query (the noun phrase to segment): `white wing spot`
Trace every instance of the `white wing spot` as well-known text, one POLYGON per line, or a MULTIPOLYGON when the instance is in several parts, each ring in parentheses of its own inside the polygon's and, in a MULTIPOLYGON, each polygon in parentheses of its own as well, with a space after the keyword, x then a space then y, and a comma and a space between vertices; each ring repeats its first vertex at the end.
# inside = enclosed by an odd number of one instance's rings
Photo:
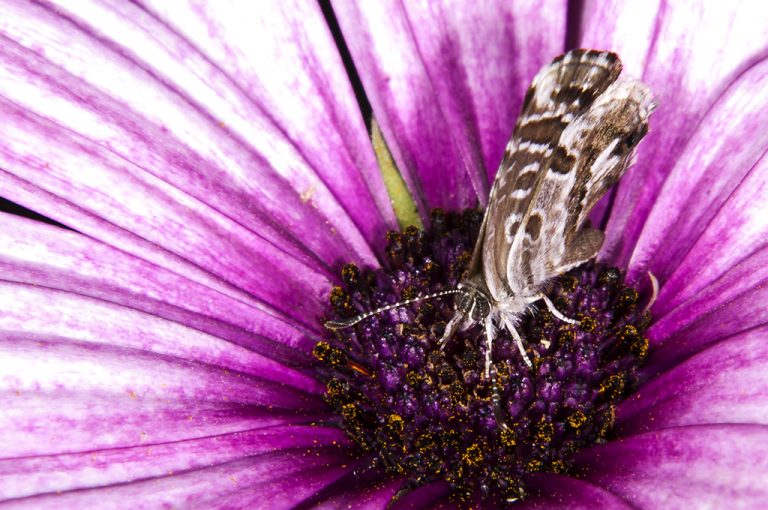
POLYGON ((510 193, 509 198, 512 199, 520 200, 525 198, 530 194, 531 190, 530 188, 525 188, 527 189, 517 189, 510 193))
POLYGON ((547 120, 562 117, 565 113, 566 109, 566 105, 563 103, 559 103, 555 109, 548 110, 544 110, 540 112, 536 113, 532 113, 526 116, 521 118, 521 126, 524 126, 532 122, 543 120, 547 120))
POLYGON ((531 152, 536 153, 546 154, 548 150, 551 152, 551 146, 547 144, 540 144, 528 141, 524 141, 519 144, 518 150, 531 152))
POLYGON ((531 163, 523 167, 520 171, 518 175, 519 176, 521 176, 528 173, 534 173, 538 172, 540 165, 541 164, 537 162, 535 163, 531 163))
POLYGON ((504 232, 506 241, 511 245, 514 239, 514 235, 516 234, 516 231, 519 226, 519 222, 521 218, 521 215, 517 213, 513 213, 505 219, 504 232))

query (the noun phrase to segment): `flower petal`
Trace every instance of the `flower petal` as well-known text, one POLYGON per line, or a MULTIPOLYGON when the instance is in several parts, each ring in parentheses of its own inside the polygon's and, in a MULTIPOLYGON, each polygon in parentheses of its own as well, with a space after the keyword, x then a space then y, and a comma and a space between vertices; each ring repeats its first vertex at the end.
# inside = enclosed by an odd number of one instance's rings
MULTIPOLYGON (((326 410, 318 396, 324 388, 315 380, 253 351, 254 346, 262 351, 275 350, 275 344, 246 331, 203 316, 206 310, 190 312, 170 305, 159 306, 146 294, 163 296, 195 287, 185 284, 170 291, 156 290, 163 282, 177 283, 173 278, 153 280, 149 275, 143 283, 120 289, 121 278, 109 278, 124 267, 142 269, 142 264, 109 266, 98 259, 99 251, 67 254, 70 259, 51 257, 66 269, 49 272, 45 264, 8 264, 7 257, 2 264, 10 278, 32 280, 33 285, 0 281, 0 348, 3 352, 1 379, 6 412, 2 416, 4 454, 40 454, 42 449, 68 448, 73 451, 135 444, 149 428, 153 440, 165 441, 218 434, 266 425, 316 418, 326 410), (189 319, 191 324, 225 334, 223 339, 183 324, 189 319), (80 272, 67 271, 66 266, 81 260, 80 272), (107 269, 101 279, 88 272, 107 269)), ((49 241, 83 240, 78 234, 58 231, 49 241)), ((62 246, 53 242, 30 246, 44 253, 46 248, 62 246)), ((211 292, 212 303, 232 304, 211 292)), ((56 229, 38 225, 37 231, 56 229)), ((140 271, 125 278, 151 272, 140 271)), ((32 223, 18 218, 17 223, 32 223)))
POLYGON ((714 342, 768 324, 768 311, 762 304, 768 302, 768 246, 751 255, 700 292, 665 315, 650 328, 649 333, 654 348, 645 369, 649 373, 658 373, 714 342))
MULTIPOLYGON (((0 214, 0 266, 3 280, 60 290, 94 298, 123 306, 191 327, 291 365, 307 365, 309 350, 313 347, 312 331, 319 327, 311 315, 320 313, 319 303, 308 302, 303 310, 311 316, 301 318, 309 328, 302 328, 298 317, 290 322, 276 317, 268 308, 250 299, 238 299, 150 263, 140 258, 85 236, 7 214, 0 214)), ((248 359, 238 352, 237 358, 248 359)), ((276 287, 286 284, 275 282, 276 287)))
MULTIPOLYGON (((118 345, 131 341, 117 336, 113 345, 41 334, 13 333, 6 330, 0 335, 0 385, 4 411, 0 418, 4 433, 0 439, 0 451, 4 456, 27 455, 127 446, 143 441, 162 442, 253 428, 260 424, 271 424, 300 419, 308 421, 324 415, 326 408, 319 396, 270 379, 270 374, 262 376, 149 351, 141 351, 118 345)), ((147 342, 152 340, 148 333, 146 338, 132 340, 147 342)), ((109 339, 110 330, 105 328, 103 335, 109 339)), ((66 330, 63 324, 67 317, 57 325, 66 330)))
POLYGON ((620 405, 617 411, 617 424, 622 435, 686 425, 726 423, 768 424, 768 328, 764 327, 743 333, 717 343, 656 378, 620 405))
POLYGON ((704 117, 719 97, 751 67, 768 53, 768 40, 764 37, 768 14, 759 2, 704 4, 695 1, 665 2, 657 1, 632 4, 616 1, 587 3, 581 32, 583 46, 613 49, 620 54, 629 74, 641 77, 652 88, 660 105, 651 122, 651 131, 640 147, 638 165, 622 179, 613 206, 604 251, 618 265, 625 267, 650 210, 654 205, 674 163, 684 151, 690 151, 691 139, 704 117))
MULTIPOLYGON (((367 510, 375 510, 396 508, 389 504, 393 496, 404 483, 399 479, 392 480, 389 476, 384 476, 382 480, 373 481, 369 480, 361 482, 357 479, 358 475, 353 472, 350 477, 340 479, 334 484, 327 486, 326 490, 330 491, 333 495, 329 497, 324 497, 319 501, 311 501, 303 506, 317 510, 335 510, 343 508, 367 510)), ((317 499, 313 496, 312 500, 317 499)))
POLYGON ((529 499, 522 502, 518 507, 522 510, 559 510, 565 508, 572 510, 590 510, 596 508, 608 510, 629 510, 634 509, 631 505, 612 493, 597 485, 568 476, 549 474, 537 474, 530 482, 531 495, 529 499))
POLYGON ((339 453, 338 448, 327 450, 312 448, 312 454, 306 454, 306 449, 268 453, 185 472, 173 473, 124 484, 116 484, 100 488, 75 490, 59 493, 44 494, 12 501, 14 508, 53 509, 82 508, 123 509, 129 500, 132 508, 165 508, 169 507, 200 508, 289 508, 345 474, 349 469, 343 463, 349 459, 347 455, 339 453))
MULTIPOLYGON (((70 13, 68 4, 48 9, 28 3, 8 3, 0 27, 6 42, 0 46, 0 104, 3 139, 0 143, 0 179, 10 199, 129 252, 232 294, 241 289, 278 307, 298 305, 294 296, 320 295, 327 289, 331 263, 353 259, 374 265, 377 259, 369 244, 383 242, 382 231, 396 224, 344 71, 317 6, 303 3, 275 10, 276 19, 262 10, 245 17, 238 7, 217 9, 226 19, 217 21, 196 10, 211 27, 234 16, 247 21, 249 30, 277 44, 267 52, 262 40, 251 36, 248 47, 237 48, 231 40, 228 55, 194 45, 173 28, 132 4, 94 4, 70 13), (250 74, 220 65, 217 58, 247 63, 253 53, 279 61, 278 69, 290 69, 290 76, 273 73, 250 74), (310 287, 281 296, 267 296, 261 289, 265 280, 289 280, 296 274, 303 275, 310 287), (280 119, 268 113, 279 104, 284 112, 304 112, 299 119, 280 119), (316 53, 288 53, 284 48, 320 48, 316 53), (312 141, 305 147, 297 131, 312 141), (253 77, 247 85, 236 81, 253 77), (334 89, 334 97, 320 92, 334 89), (296 44, 282 45, 286 37, 296 44)), ((179 9, 172 16, 178 24, 189 18, 179 9)))
POLYGON ((631 437, 585 450, 577 457, 577 468, 587 481, 601 485, 626 500, 635 508, 738 508, 749 509, 762 507, 768 499, 768 487, 765 483, 765 475, 768 470, 768 427, 755 425, 713 425, 671 428, 631 437))
POLYGON ((422 214, 433 206, 456 210, 486 202, 489 189, 487 177, 495 174, 528 85, 539 68, 562 50, 565 37, 565 2, 496 2, 454 4, 450 2, 415 3, 335 2, 334 8, 377 119, 404 178, 417 197, 422 214))
POLYGON ((143 441, 132 447, 100 450, 96 449, 74 453, 0 459, 0 499, 19 498, 38 494, 69 491, 127 483, 202 469, 276 451, 288 451, 300 458, 295 452, 298 448, 318 448, 336 443, 347 444, 343 433, 337 429, 301 426, 276 426, 266 428, 163 443, 143 441))
MULTIPOLYGON (((170 321, 126 307, 99 300, 37 286, 0 282, 0 304, 2 311, 0 318, 0 330, 15 333, 65 338, 117 348, 131 349, 219 367, 271 379, 316 393, 320 392, 318 383, 312 378, 241 346, 170 321)), ((253 343, 258 342, 258 338, 253 338, 253 343)))
MULTIPOLYGON (((653 309, 655 315, 662 317, 688 300, 694 299, 711 285, 733 289, 755 289, 767 257, 759 254, 768 247, 768 217, 765 213, 765 205, 768 201, 768 154, 763 154, 761 159, 732 193, 706 226, 706 228, 668 278, 653 309)), ((662 250, 654 256, 664 258, 662 250)))
MULTIPOLYGON (((295 187, 302 191, 302 201, 323 212, 344 240, 352 235, 343 215, 332 204, 338 202, 368 243, 374 246, 384 246, 383 230, 398 226, 373 154, 371 143, 345 69, 319 6, 301 1, 235 2, 228 5, 210 5, 192 0, 172 5, 163 1, 154 0, 146 3, 148 9, 182 34, 244 90, 259 109, 259 117, 266 116, 278 126, 279 131, 307 162, 309 168, 302 168, 289 175, 278 157, 283 155, 265 144, 271 163, 295 187), (308 176, 320 178, 314 190, 310 181, 303 189, 296 184, 308 176), (322 191, 322 186, 328 186, 330 194, 322 191)), ((262 143, 264 133, 250 126, 250 143, 262 143)), ((308 227, 301 235, 312 235, 308 227)), ((365 254, 364 246, 356 246, 365 254)))
MULTIPOLYGON (((733 195, 755 194, 758 200, 765 197, 765 168, 768 164, 765 155, 768 150, 768 130, 764 129, 768 122, 768 58, 753 66, 742 74, 722 95, 706 115, 663 184, 644 224, 629 262, 629 279, 635 278, 644 270, 651 270, 661 282, 665 282, 703 234, 711 236, 711 223, 728 209, 733 195), (749 189, 742 191, 742 187, 762 186, 757 193, 749 189)), ((764 209, 755 203, 745 210, 739 211, 734 221, 754 215, 762 217, 764 209)), ((742 235, 739 223, 731 223, 729 235, 708 248, 714 248, 742 235)), ((768 228, 761 231, 763 243, 768 235, 768 228)), ((755 246, 742 246, 748 254, 755 246)), ((754 233, 745 230, 745 235, 754 233)))
POLYGON ((445 482, 440 481, 427 484, 412 490, 399 497, 387 507, 393 510, 407 510, 421 508, 437 509, 458 507, 455 502, 449 500, 452 493, 450 486, 445 482))

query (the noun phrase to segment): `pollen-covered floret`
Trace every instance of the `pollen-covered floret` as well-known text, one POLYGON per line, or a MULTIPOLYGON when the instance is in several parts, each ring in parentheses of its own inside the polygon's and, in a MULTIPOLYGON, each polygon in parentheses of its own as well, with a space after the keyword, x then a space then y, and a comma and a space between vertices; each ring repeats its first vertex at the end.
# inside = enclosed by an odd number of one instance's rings
MULTIPOLYGON (((525 492, 527 477, 536 472, 567 473, 574 453, 611 435, 616 405, 637 386, 639 366, 648 354, 648 340, 642 335, 649 322, 636 290, 625 286, 619 270, 590 263, 554 281, 549 296, 563 314, 580 319, 580 325, 564 324, 545 309, 525 314, 518 328, 534 366, 526 367, 510 335, 501 328, 493 346, 494 378, 484 379, 484 333, 479 325, 457 333, 442 352, 438 342, 455 309, 452 296, 418 302, 370 317, 355 326, 330 332, 313 351, 327 385, 326 402, 337 412, 338 424, 364 452, 371 452, 388 471, 406 476, 412 488, 437 480, 448 481, 456 497, 468 502, 518 500, 525 492)), ((456 287, 461 279, 483 217, 479 211, 471 210, 458 214, 432 213, 430 230, 426 232, 411 227, 387 235, 387 267, 374 271, 346 264, 341 271, 343 285, 331 290, 328 319, 345 319, 383 305, 456 287)))

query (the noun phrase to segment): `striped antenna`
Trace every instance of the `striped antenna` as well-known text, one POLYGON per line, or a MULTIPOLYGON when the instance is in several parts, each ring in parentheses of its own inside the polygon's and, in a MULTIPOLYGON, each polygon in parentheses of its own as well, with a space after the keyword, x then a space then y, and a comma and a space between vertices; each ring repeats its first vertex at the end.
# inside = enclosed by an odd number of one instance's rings
POLYGON ((419 296, 415 298, 387 305, 361 314, 349 319, 336 321, 328 321, 323 325, 330 330, 338 330, 353 326, 370 317, 392 309, 401 307, 419 301, 441 297, 448 295, 457 294, 465 292, 459 289, 451 289, 430 294, 419 296))

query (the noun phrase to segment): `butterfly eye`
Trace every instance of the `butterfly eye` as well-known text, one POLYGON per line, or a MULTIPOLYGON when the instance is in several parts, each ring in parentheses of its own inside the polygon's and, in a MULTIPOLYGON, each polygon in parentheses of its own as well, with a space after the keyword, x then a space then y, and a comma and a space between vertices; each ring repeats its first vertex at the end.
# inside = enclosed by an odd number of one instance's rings
POLYGON ((466 293, 462 293, 457 306, 458 309, 461 313, 466 315, 469 314, 473 307, 475 298, 474 299, 474 294, 466 293))
POLYGON ((479 321, 485 319, 489 315, 490 311, 490 306, 489 302, 485 298, 481 296, 477 296, 476 305, 472 315, 472 320, 479 321))

